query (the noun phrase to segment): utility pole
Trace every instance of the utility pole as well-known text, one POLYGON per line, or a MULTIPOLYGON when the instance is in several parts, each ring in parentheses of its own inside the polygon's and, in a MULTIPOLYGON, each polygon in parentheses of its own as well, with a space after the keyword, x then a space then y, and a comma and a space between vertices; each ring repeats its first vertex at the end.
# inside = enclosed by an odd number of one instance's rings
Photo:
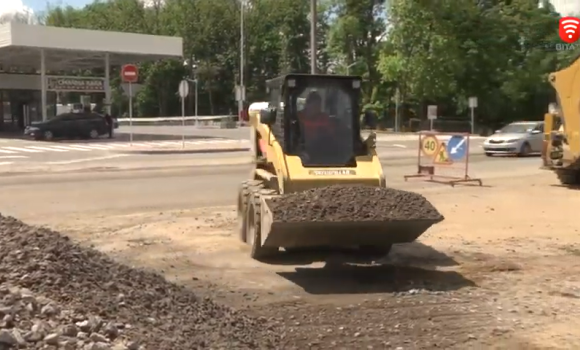
POLYGON ((311 50, 311 74, 316 74, 317 72, 317 14, 317 0, 311 0, 311 12, 310 10, 311 18, 310 46, 311 50))
POLYGON ((240 93, 238 104, 238 108, 239 116, 241 117, 244 107, 245 94, 244 77, 244 70, 245 62, 244 53, 245 49, 244 28, 244 20, 245 0, 241 0, 240 3, 240 81, 239 85, 240 93))

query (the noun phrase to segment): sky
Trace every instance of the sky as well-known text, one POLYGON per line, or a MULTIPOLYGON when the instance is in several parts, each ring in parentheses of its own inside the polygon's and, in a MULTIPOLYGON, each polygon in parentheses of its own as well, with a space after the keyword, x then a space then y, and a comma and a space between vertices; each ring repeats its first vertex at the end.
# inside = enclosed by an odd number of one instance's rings
POLYGON ((91 0, 0 0, 0 14, 9 13, 16 12, 14 11, 24 12, 32 10, 33 12, 38 13, 43 11, 47 8, 49 4, 54 5, 70 5, 76 7, 81 7, 93 1, 91 0))

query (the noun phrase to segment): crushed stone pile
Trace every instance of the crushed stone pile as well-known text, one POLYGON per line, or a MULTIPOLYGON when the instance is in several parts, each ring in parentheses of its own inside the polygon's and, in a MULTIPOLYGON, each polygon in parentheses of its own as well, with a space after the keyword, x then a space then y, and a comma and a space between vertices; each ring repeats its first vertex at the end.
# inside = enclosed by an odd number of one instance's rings
POLYGON ((384 188, 368 186, 356 186, 332 185, 272 198, 268 200, 268 204, 278 222, 288 222, 327 221, 336 222, 359 221, 391 221, 430 220, 437 222, 442 221, 444 218, 430 202, 421 194, 389 188, 384 188))
POLYGON ((0 349, 132 350, 259 349, 280 349, 280 332, 267 324, 265 319, 255 319, 230 308, 219 305, 206 298, 201 300, 192 291, 167 281, 160 275, 119 264, 98 251, 73 244, 68 238, 51 230, 27 225, 17 219, 0 215, 0 349))

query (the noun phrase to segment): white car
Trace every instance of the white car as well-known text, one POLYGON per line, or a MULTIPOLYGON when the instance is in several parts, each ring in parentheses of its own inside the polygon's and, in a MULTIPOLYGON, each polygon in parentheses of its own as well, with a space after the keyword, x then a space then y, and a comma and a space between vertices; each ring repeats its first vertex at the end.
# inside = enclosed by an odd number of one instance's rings
POLYGON ((542 152, 544 133, 544 122, 521 121, 512 123, 497 131, 485 140, 483 145, 484 151, 487 156, 500 155, 510 155, 527 156, 533 154, 539 154, 542 152))

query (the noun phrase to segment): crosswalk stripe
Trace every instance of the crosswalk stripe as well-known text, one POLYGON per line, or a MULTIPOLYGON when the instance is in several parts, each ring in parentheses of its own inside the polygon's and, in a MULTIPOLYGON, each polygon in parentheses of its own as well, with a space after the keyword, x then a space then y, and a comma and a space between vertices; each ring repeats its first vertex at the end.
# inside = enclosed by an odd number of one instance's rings
POLYGON ((113 143, 109 145, 113 148, 122 147, 129 147, 131 146, 127 143, 113 143))
POLYGON ((66 150, 85 151, 91 151, 91 149, 78 148, 74 146, 59 146, 55 145, 50 147, 57 149, 66 150))
MULTIPOLYGON (((115 142, 103 144, 84 144, 74 143, 68 144, 64 143, 58 144, 47 144, 46 146, 24 145, 17 147, 6 146, 0 147, 0 154, 31 153, 54 152, 83 151, 83 152, 112 150, 117 149, 145 148, 152 149, 159 148, 174 147, 183 145, 183 141, 176 141, 149 141, 132 143, 126 142, 115 142)), ((240 140, 221 139, 217 140, 185 140, 185 146, 196 146, 212 144, 235 143, 247 143, 248 140, 240 140)))
POLYGON ((59 149, 51 148, 53 147, 48 147, 30 146, 26 146, 29 148, 44 151, 49 151, 64 152, 68 152, 68 150, 59 149))
POLYGON ((25 148, 13 147, 3 147, 3 148, 19 152, 36 153, 42 153, 42 151, 38 150, 33 150, 25 148))
POLYGON ((150 145, 151 144, 143 143, 132 143, 132 146, 145 147, 149 147, 150 145))
POLYGON ((72 146, 80 148, 91 149, 93 150, 97 149, 104 150, 108 149, 108 148, 96 145, 88 145, 72 144, 72 146))

